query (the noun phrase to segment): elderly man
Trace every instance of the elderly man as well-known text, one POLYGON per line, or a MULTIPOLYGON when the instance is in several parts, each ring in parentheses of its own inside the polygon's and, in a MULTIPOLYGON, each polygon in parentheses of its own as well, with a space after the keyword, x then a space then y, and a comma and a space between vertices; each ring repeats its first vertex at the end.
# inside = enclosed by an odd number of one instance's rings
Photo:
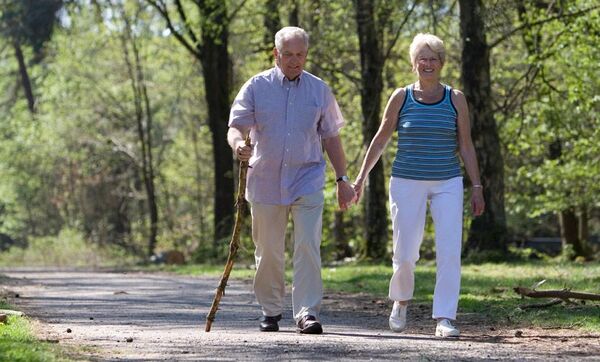
POLYGON ((251 206, 252 222, 252 234, 255 245, 256 274, 254 280, 254 291, 263 313, 260 324, 260 331, 278 331, 283 309, 285 291, 284 272, 285 268, 284 251, 286 229, 290 213, 294 224, 293 284, 292 289, 293 313, 299 333, 322 334, 322 327, 318 319, 322 295, 320 247, 322 230, 323 192, 326 166, 322 149, 326 151, 335 171, 338 205, 344 211, 356 197, 353 188, 348 182, 345 157, 339 134, 344 121, 336 101, 329 87, 320 79, 304 70, 308 49, 308 35, 302 28, 284 27, 276 34, 273 52, 277 66, 253 77, 243 85, 232 106, 229 122, 228 142, 239 160, 249 160, 246 195, 251 206), (250 132, 252 146, 245 146, 244 138, 250 132))

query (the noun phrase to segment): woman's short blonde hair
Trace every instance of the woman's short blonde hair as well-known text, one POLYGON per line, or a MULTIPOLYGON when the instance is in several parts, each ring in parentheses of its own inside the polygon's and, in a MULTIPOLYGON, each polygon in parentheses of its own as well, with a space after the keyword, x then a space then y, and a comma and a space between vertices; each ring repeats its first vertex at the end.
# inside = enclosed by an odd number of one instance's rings
POLYGON ((419 51, 425 46, 429 47, 433 52, 437 53, 438 57, 443 65, 445 62, 445 58, 446 52, 444 44, 442 40, 438 37, 432 34, 426 33, 419 33, 414 37, 409 50, 410 57, 413 70, 416 68, 417 56, 419 51))

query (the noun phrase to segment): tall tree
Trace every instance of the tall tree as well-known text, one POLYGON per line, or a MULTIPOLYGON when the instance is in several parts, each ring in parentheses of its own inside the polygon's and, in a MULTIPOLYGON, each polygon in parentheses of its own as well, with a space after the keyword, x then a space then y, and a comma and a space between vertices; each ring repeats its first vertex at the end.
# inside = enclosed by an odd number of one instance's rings
POLYGON ((227 14, 227 3, 223 1, 201 1, 195 2, 195 8, 199 17, 197 26, 193 23, 189 8, 179 0, 175 0, 173 5, 168 5, 166 0, 147 0, 161 15, 165 19, 168 28, 175 38, 196 58, 201 62, 204 79, 205 98, 208 110, 208 122, 212 137, 215 193, 214 198, 214 251, 217 252, 219 241, 225 239, 230 232, 233 219, 234 190, 233 175, 233 161, 232 152, 226 140, 231 90, 231 64, 228 48, 229 22, 244 2, 231 14, 227 14), (172 10, 176 13, 178 18, 176 23, 172 10))
MULTIPOLYGON (((147 252, 148 256, 152 256, 155 251, 157 240, 159 218, 155 182, 155 169, 153 151, 153 112, 151 108, 142 61, 139 48, 138 40, 132 30, 133 25, 128 15, 122 7, 120 12, 124 22, 124 29, 121 38, 124 58, 130 80, 133 97, 138 138, 140 149, 141 163, 140 167, 146 195, 150 220, 150 232, 148 238, 148 245, 147 252)), ((136 18, 140 11, 139 7, 132 20, 136 22, 136 18)))
POLYGON ((507 230, 504 203, 504 161, 501 151, 498 130, 493 112, 490 73, 490 48, 487 43, 484 19, 485 8, 480 0, 459 0, 460 8, 460 27, 463 44, 461 70, 461 77, 463 89, 469 105, 473 140, 477 153, 486 204, 486 210, 484 214, 472 221, 465 250, 465 252, 478 251, 497 251, 504 252, 506 248, 507 230))
MULTIPOLYGON (((548 14, 535 21, 528 21, 524 14, 523 6, 516 6, 521 22, 518 26, 510 22, 500 25, 504 32, 495 39, 488 43, 486 37, 486 20, 492 20, 481 0, 459 0, 461 36, 463 42, 461 72, 461 77, 465 93, 471 109, 471 118, 473 138, 477 150, 486 201, 486 213, 472 221, 465 252, 491 250, 506 252, 507 229, 505 209, 504 160, 499 140, 499 134, 492 105, 493 95, 491 91, 490 68, 490 55, 491 49, 510 39, 512 35, 522 32, 526 49, 533 53, 540 51, 539 38, 532 30, 536 27, 563 18, 578 17, 595 9, 599 6, 580 9, 569 13, 562 9, 555 14, 548 14)), ((505 111, 518 107, 531 91, 532 86, 542 67, 537 64, 543 62, 550 52, 545 55, 533 54, 525 73, 519 80, 524 80, 524 85, 517 87, 516 82, 508 92, 504 105, 505 111)), ((534 6, 552 9, 552 3, 537 2, 534 6)), ((501 12, 506 14, 495 14, 505 16, 509 9, 515 10, 513 6, 505 7, 500 5, 501 12)), ((570 228, 576 231, 576 223, 570 228)))
MULTIPOLYGON (((386 59, 398 38, 400 32, 418 2, 413 3, 389 44, 383 44, 384 33, 392 14, 389 4, 383 4, 369 0, 354 0, 355 13, 360 47, 361 75, 360 84, 361 100, 363 145, 367 147, 377 132, 380 123, 381 95, 383 88, 383 71, 386 59)), ((382 259, 387 254, 388 234, 388 226, 384 169, 383 160, 380 159, 370 172, 365 191, 365 241, 364 256, 376 260, 382 259)))
MULTIPOLYGON (((381 35, 376 24, 374 4, 369 0, 355 0, 356 16, 360 47, 361 69, 361 109, 363 117, 363 144, 367 147, 379 128, 380 119, 381 95, 383 88, 383 79, 382 75, 384 63, 384 57, 381 35)), ((385 256, 388 239, 388 228, 383 160, 379 160, 370 172, 365 192, 365 256, 374 259, 381 259, 385 256)))

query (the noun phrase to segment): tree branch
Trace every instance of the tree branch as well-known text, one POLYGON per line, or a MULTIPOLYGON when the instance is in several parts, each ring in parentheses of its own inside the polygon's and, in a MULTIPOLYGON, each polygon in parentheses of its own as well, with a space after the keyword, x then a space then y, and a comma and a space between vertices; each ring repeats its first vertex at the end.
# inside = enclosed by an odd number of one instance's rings
POLYGON ((247 0, 243 0, 231 13, 228 17, 227 15, 228 22, 231 22, 232 20, 243 7, 245 4, 247 0))
POLYGON ((177 11, 183 22, 194 45, 198 45, 198 39, 196 35, 192 30, 191 26, 188 24, 188 20, 180 0, 176 0, 176 3, 177 11))
POLYGON ((494 111, 501 110, 505 114, 510 113, 518 105, 522 103, 518 101, 524 99, 528 95, 528 91, 533 87, 534 81, 539 73, 540 69, 537 64, 530 64, 526 72, 514 82, 506 93, 506 97, 504 97, 504 101, 502 105, 498 105, 494 111), (524 79, 525 83, 521 88, 517 89, 518 86, 524 79))
POLYGON ((521 287, 516 287, 512 289, 518 294, 525 297, 538 298, 559 298, 566 301, 568 299, 593 300, 600 301, 600 294, 587 293, 579 292, 572 292, 566 289, 562 290, 555 290, 537 291, 533 289, 521 287))
POLYGON ((193 46, 181 33, 176 30, 170 18, 166 4, 161 0, 146 0, 149 4, 153 6, 161 15, 165 19, 168 28, 175 37, 192 55, 198 59, 202 58, 201 57, 201 53, 198 47, 193 46))
POLYGON ((393 48, 395 45, 400 35, 400 33, 404 26, 407 22, 410 17, 410 16, 416 7, 419 2, 419 0, 415 0, 410 10, 406 13, 404 18, 402 22, 399 26, 397 30, 393 40, 388 46, 388 48, 384 56, 383 61, 383 65, 386 61, 389 57, 393 48))
POLYGON ((321 71, 327 72, 333 74, 340 74, 353 83, 358 86, 360 85, 361 79, 350 74, 342 70, 336 68, 328 67, 322 65, 318 63, 312 63, 312 65, 321 71))
POLYGON ((516 33, 526 28, 544 24, 545 23, 564 18, 572 17, 580 15, 596 9, 600 8, 600 5, 584 9, 576 12, 564 14, 561 14, 535 22, 531 23, 524 24, 510 31, 502 36, 496 40, 490 43, 489 50, 493 48, 516 33))

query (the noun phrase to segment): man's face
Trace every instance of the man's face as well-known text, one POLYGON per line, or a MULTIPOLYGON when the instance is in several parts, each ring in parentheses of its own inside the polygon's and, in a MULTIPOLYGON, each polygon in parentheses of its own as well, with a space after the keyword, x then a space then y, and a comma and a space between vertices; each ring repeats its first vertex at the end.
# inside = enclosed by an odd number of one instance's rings
POLYGON ((308 50, 302 38, 298 37, 293 37, 282 42, 282 48, 280 52, 274 47, 274 55, 278 65, 286 77, 290 80, 294 80, 302 73, 306 60, 308 50))

